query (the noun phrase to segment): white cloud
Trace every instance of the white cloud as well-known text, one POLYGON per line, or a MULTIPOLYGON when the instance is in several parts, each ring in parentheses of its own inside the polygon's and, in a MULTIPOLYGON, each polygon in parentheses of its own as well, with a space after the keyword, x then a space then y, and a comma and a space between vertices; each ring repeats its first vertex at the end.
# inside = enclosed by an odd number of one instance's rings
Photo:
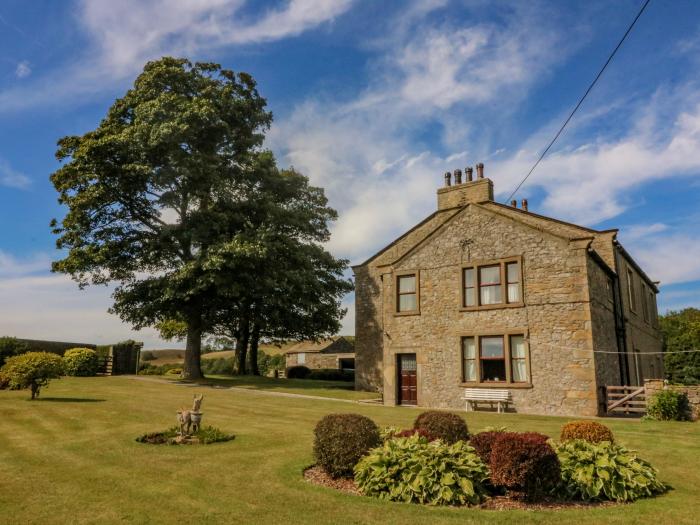
POLYGON ((149 329, 134 332, 116 316, 108 314, 107 310, 111 304, 111 288, 96 286, 81 290, 66 276, 46 273, 51 261, 46 254, 38 254, 22 261, 6 253, 0 252, 0 336, 7 335, 26 338, 104 344, 112 343, 131 338, 144 342, 151 347, 180 347, 181 345, 161 341, 156 331, 149 329))
POLYGON ((17 188, 25 188, 29 186, 32 180, 29 177, 13 168, 8 162, 0 158, 0 185, 17 188))
POLYGON ((204 51, 212 51, 226 46, 267 42, 295 36, 333 20, 348 9, 354 0, 289 0, 281 7, 269 10, 256 17, 246 16, 246 9, 255 3, 244 0, 119 0, 81 0, 78 5, 78 19, 91 44, 82 56, 35 80, 32 85, 0 91, 0 111, 15 111, 46 104, 54 104, 60 99, 76 103, 84 100, 85 96, 100 94, 133 77, 143 66, 146 61, 168 54, 194 56, 204 51))
POLYGON ((32 69, 28 61, 22 61, 17 64, 15 71, 16 77, 21 79, 28 77, 32 73, 32 69))

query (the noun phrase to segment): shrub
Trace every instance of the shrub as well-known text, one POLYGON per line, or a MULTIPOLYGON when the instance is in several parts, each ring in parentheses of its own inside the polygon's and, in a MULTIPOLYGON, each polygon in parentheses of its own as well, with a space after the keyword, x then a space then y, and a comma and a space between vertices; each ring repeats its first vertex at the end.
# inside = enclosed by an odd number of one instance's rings
POLYGON ((10 357, 28 352, 30 349, 29 345, 25 342, 13 337, 0 337, 0 368, 4 365, 6 359, 10 357))
POLYGON ((471 436, 469 442, 481 459, 488 464, 490 461, 491 450, 495 441, 503 432, 495 431, 485 431, 471 436))
POLYGON ((41 387, 47 385, 50 379, 59 378, 63 371, 63 362, 61 357, 55 354, 44 352, 30 352, 8 358, 0 373, 11 389, 18 389, 31 388, 31 399, 38 397, 41 387))
POLYGON ((469 439, 468 429, 465 421, 459 416, 450 412, 434 411, 427 411, 419 415, 414 423, 414 428, 425 430, 429 434, 445 441, 446 443, 451 444, 461 440, 465 441, 469 439))
POLYGON ((606 426, 594 421, 573 421, 565 424, 562 428, 560 439, 564 441, 576 439, 582 439, 592 443, 599 443, 605 441, 612 443, 614 442, 614 437, 612 431, 606 426))
POLYGON ((647 417, 650 419, 667 421, 671 420, 680 421, 690 420, 691 410, 688 398, 686 393, 672 390, 663 390, 653 395, 650 400, 647 407, 647 417))
POLYGON ((315 427, 314 454, 317 463, 322 467, 333 477, 347 477, 352 476, 354 467, 363 455, 380 443, 379 431, 375 423, 370 419, 364 416, 356 414, 331 414, 322 418, 315 427))
POLYGON ((311 370, 307 378, 317 380, 340 381, 354 381, 354 372, 335 369, 315 369, 311 370))
POLYGON ((98 367, 98 358, 97 354, 94 350, 87 348, 74 348, 66 351, 63 357, 64 374, 71 376, 96 376, 98 367))
POLYGON ((490 459, 491 480, 495 486, 504 487, 513 498, 531 501, 536 500, 553 491, 557 486, 560 480, 560 467, 558 458, 554 450, 547 442, 547 436, 535 433, 515 433, 505 432, 498 435, 492 445, 490 459))
POLYGON ((557 453, 561 467, 562 482, 560 489, 565 496, 586 501, 609 500, 621 502, 631 501, 663 492, 667 489, 657 477, 657 472, 651 465, 623 447, 609 442, 591 443, 585 440, 575 439, 557 445, 557 453))
POLYGON ((304 379, 308 377, 311 371, 308 367, 301 365, 295 365, 297 366, 288 367, 285 373, 285 377, 291 379, 304 379))
POLYGON ((201 359, 201 369, 204 374, 217 375, 231 375, 233 370, 233 363, 232 359, 220 358, 213 358, 209 359, 201 359))
POLYGON ((386 500, 419 503, 431 505, 452 505, 479 504, 487 494, 485 483, 488 478, 488 469, 469 445, 463 440, 450 445, 440 441, 431 442, 417 434, 413 436, 388 440, 380 447, 374 449, 358 463, 355 469, 355 481, 363 494, 386 500))
POLYGON ((180 367, 174 367, 176 368, 171 368, 167 369, 164 373, 167 375, 182 375, 183 369, 180 367))
POLYGON ((403 431, 399 427, 387 426, 389 427, 384 427, 379 430, 380 439, 382 442, 389 439, 393 439, 396 435, 403 431))
POLYGON ((155 354, 151 351, 142 351, 140 354, 140 360, 143 361, 151 361, 156 359, 156 358, 155 354))
POLYGON ((392 438, 401 438, 410 437, 416 435, 426 439, 428 441, 434 441, 440 438, 434 436, 427 431, 423 429, 419 428, 411 428, 413 429, 408 429, 397 432, 392 438))

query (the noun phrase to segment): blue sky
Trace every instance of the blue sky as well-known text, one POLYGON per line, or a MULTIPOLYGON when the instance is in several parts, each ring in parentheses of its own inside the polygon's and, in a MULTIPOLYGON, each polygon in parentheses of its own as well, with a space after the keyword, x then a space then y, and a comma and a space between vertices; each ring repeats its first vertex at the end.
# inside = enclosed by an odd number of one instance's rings
MULTIPOLYGON (((0 3, 0 222, 0 334, 89 342, 109 342, 133 336, 152 346, 165 346, 150 329, 135 333, 105 312, 110 303, 108 288, 79 289, 64 276, 49 273, 49 262, 57 256, 48 222, 63 215, 48 177, 57 166, 54 156, 56 139, 94 129, 114 99, 125 91, 148 59, 171 55, 218 62, 228 68, 252 73, 276 118, 267 140, 283 167, 292 164, 324 188, 340 216, 328 248, 356 264, 433 211, 444 171, 484 162, 500 201, 504 201, 553 135, 635 15, 642 0, 591 2, 500 2, 449 0, 377 2, 366 0, 289 0, 265 3, 242 0, 87 0, 66 2, 5 0, 0 3)), ((598 228, 619 227, 621 242, 662 285, 660 310, 700 304, 700 2, 653 0, 630 37, 556 146, 517 196, 529 199, 531 210, 598 228)), ((353 332, 353 296, 348 296, 344 333, 353 332)))

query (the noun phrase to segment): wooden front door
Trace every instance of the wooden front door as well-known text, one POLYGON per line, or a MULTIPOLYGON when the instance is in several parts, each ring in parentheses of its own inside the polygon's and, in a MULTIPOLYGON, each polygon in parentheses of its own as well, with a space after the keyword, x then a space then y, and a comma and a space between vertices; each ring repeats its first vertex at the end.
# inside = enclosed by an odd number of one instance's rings
POLYGON ((417 369, 416 354, 400 354, 397 356, 398 384, 398 403, 404 405, 417 405, 417 369))

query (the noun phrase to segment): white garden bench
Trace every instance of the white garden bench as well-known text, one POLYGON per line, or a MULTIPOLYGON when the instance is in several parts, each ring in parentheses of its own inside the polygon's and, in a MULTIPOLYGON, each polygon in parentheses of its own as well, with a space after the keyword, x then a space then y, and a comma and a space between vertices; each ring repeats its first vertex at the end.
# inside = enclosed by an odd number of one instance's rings
POLYGON ((477 402, 486 402, 492 405, 497 402, 497 409, 498 413, 503 412, 502 407, 508 408, 507 406, 510 401, 510 393, 508 390, 496 389, 488 389, 466 388, 464 394, 464 398, 466 402, 466 411, 473 410, 477 402))

